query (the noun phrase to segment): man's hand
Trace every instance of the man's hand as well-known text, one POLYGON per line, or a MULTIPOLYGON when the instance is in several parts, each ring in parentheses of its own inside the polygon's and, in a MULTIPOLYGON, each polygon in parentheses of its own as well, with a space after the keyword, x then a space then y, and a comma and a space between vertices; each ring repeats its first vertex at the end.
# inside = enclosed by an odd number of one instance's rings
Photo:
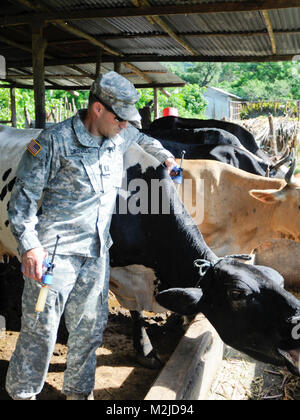
POLYGON ((25 252, 22 256, 22 271, 25 276, 40 282, 42 278, 43 270, 42 271, 43 260, 47 258, 47 253, 44 248, 34 248, 25 252))
POLYGON ((170 174, 173 168, 177 166, 177 164, 174 158, 167 158, 164 163, 167 169, 169 174, 170 174))

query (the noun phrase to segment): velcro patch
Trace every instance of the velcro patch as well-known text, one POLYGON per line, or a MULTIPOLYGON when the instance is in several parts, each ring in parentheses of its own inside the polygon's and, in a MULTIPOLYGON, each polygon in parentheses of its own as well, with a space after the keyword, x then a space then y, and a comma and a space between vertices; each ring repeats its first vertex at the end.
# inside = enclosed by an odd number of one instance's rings
POLYGON ((37 156, 38 153, 42 150, 42 146, 35 140, 33 138, 27 147, 27 149, 33 156, 37 156))

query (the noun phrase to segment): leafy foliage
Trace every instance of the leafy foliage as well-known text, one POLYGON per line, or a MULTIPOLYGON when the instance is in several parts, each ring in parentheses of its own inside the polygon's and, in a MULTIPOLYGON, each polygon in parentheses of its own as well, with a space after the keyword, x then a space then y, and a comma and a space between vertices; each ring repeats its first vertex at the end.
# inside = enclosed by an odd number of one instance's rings
MULTIPOLYGON (((198 84, 188 84, 182 88, 171 88, 166 90, 170 95, 169 97, 165 96, 159 89, 158 96, 159 108, 162 113, 163 108, 169 107, 173 107, 177 108, 180 116, 188 118, 203 118, 206 106, 206 102, 203 96, 204 88, 200 88, 198 84)), ((153 99, 153 89, 144 89, 139 91, 141 97, 137 104, 137 108, 142 108, 153 99)))
POLYGON ((226 90, 243 98, 254 101, 263 99, 270 100, 300 100, 300 62, 296 61, 287 61, 285 62, 239 63, 195 63, 187 67, 182 65, 184 63, 172 63, 168 65, 168 68, 189 83, 196 83, 201 86, 211 85, 226 90))

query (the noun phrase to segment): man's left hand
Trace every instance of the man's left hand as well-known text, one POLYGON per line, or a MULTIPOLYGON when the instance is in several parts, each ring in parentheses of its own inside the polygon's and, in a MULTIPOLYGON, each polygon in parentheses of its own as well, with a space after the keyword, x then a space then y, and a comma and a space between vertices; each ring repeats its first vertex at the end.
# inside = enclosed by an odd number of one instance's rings
POLYGON ((167 169, 169 174, 170 174, 173 168, 177 166, 177 164, 174 158, 167 158, 164 163, 167 169))

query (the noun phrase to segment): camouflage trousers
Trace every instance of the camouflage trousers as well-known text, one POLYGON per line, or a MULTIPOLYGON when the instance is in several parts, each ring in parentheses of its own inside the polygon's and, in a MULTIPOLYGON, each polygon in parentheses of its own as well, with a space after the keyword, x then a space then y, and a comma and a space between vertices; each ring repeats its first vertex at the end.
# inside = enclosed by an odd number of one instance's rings
POLYGON ((56 255, 53 282, 49 291, 44 312, 40 316, 38 323, 34 326, 36 317, 35 304, 41 287, 39 283, 26 277, 22 300, 22 322, 21 331, 13 354, 10 362, 6 379, 6 390, 13 399, 27 399, 41 392, 45 381, 57 337, 57 332, 61 316, 64 311, 65 323, 69 333, 68 344, 67 364, 64 376, 63 394, 89 394, 94 388, 96 364, 96 349, 101 345, 103 332, 107 322, 108 308, 109 260, 108 253, 105 257, 97 258, 88 258, 77 256, 68 256, 56 255))

